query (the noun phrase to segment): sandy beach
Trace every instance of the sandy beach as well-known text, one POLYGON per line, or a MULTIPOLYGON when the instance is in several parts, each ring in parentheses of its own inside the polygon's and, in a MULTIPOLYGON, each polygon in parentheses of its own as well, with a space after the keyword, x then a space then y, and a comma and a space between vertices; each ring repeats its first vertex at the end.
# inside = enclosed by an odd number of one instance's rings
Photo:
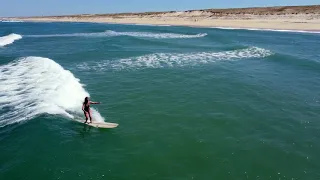
POLYGON ((274 7, 245 8, 229 9, 213 9, 197 10, 181 11, 159 12, 130 13, 108 14, 93 14, 71 15, 57 16, 25 17, 3 18, 1 20, 37 21, 56 22, 86 22, 109 23, 132 24, 168 25, 196 26, 199 27, 216 27, 239 28, 275 29, 284 30, 295 30, 316 31, 320 31, 320 5, 314 5, 312 6, 296 6, 274 7))

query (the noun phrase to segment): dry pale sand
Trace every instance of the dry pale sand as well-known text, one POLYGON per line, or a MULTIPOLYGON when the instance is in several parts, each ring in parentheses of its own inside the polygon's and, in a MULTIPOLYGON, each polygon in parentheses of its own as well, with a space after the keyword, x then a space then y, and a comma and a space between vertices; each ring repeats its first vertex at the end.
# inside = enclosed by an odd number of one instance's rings
POLYGON ((316 5, 312 6, 294 6, 276 7, 254 8, 224 9, 214 9, 196 10, 184 11, 156 12, 134 13, 104 14, 86 14, 80 15, 58 16, 26 17, 6 18, 6 20, 40 21, 69 22, 88 22, 111 23, 138 24, 169 25, 197 26, 206 27, 219 27, 242 28, 273 29, 300 30, 315 31, 320 31, 320 5, 316 5))

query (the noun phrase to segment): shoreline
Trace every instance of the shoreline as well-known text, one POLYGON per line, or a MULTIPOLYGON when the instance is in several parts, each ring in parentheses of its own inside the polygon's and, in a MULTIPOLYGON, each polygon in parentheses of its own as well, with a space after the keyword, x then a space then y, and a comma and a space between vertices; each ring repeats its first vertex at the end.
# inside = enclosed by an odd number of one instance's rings
POLYGON ((128 24, 166 26, 182 26, 206 28, 214 28, 259 30, 296 31, 315 33, 320 33, 320 5, 315 5, 313 6, 293 6, 277 7, 255 8, 223 9, 192 10, 188 11, 153 12, 139 13, 102 14, 89 14, 77 15, 57 16, 27 17, 5 18, 0 18, 0 20, 15 21, 40 22, 80 22, 103 23, 128 24))
MULTIPOLYGON (((313 29, 281 29, 273 28, 275 29, 269 28, 244 27, 220 26, 215 26, 189 25, 183 25, 173 24, 175 25, 169 24, 153 24, 129 23, 110 22, 82 21, 68 21, 50 20, 34 20, 28 19, 26 20, 22 20, 16 21, 17 22, 33 22, 35 23, 40 22, 47 23, 58 22, 62 22, 77 23, 75 22, 82 23, 99 23, 112 24, 127 25, 131 25, 150 26, 175 26, 182 27, 201 28, 210 28, 214 29, 233 30, 239 30, 258 31, 265 31, 284 32, 303 33, 316 34, 320 34, 320 28, 315 30, 313 29)), ((15 22, 15 21, 13 20, 12 22, 15 22)))

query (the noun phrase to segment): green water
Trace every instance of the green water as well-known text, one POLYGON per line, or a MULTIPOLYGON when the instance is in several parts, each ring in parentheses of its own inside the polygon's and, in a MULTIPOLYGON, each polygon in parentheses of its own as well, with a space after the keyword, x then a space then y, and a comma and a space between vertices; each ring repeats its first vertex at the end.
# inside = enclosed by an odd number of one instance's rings
POLYGON ((309 180, 320 179, 320 124, 319 120, 320 58, 318 51, 320 46, 320 38, 319 34, 238 30, 227 30, 207 28, 163 27, 75 23, 1 23, 1 37, 12 33, 21 34, 23 38, 0 48, 0 180, 59 179, 131 179, 172 179, 176 180, 195 179, 298 179, 309 180), (73 118, 82 118, 81 103, 87 93, 95 101, 102 101, 101 105, 93 105, 96 111, 96 119, 120 124, 116 129, 97 129, 72 121, 73 118))

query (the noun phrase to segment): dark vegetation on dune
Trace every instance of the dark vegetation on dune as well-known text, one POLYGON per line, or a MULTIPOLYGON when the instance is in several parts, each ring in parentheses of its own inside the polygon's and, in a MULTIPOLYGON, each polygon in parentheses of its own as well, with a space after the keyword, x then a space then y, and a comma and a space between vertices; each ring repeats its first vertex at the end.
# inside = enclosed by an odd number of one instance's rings
MULTIPOLYGON (((239 15, 287 15, 310 14, 320 14, 320 5, 312 5, 308 6, 287 6, 267 7, 263 7, 241 8, 218 9, 187 10, 185 11, 180 11, 178 12, 183 12, 187 14, 189 13, 196 12, 201 12, 210 14, 213 16, 239 15)), ((158 16, 172 13, 176 13, 178 11, 165 11, 163 12, 153 12, 131 13, 125 13, 103 14, 88 14, 72 15, 52 16, 48 16, 46 17, 57 18, 68 17, 70 18, 75 17, 73 18, 84 17, 101 17, 120 18, 130 16, 142 17, 143 16, 158 16)), ((40 18, 45 16, 36 16, 40 18)))

